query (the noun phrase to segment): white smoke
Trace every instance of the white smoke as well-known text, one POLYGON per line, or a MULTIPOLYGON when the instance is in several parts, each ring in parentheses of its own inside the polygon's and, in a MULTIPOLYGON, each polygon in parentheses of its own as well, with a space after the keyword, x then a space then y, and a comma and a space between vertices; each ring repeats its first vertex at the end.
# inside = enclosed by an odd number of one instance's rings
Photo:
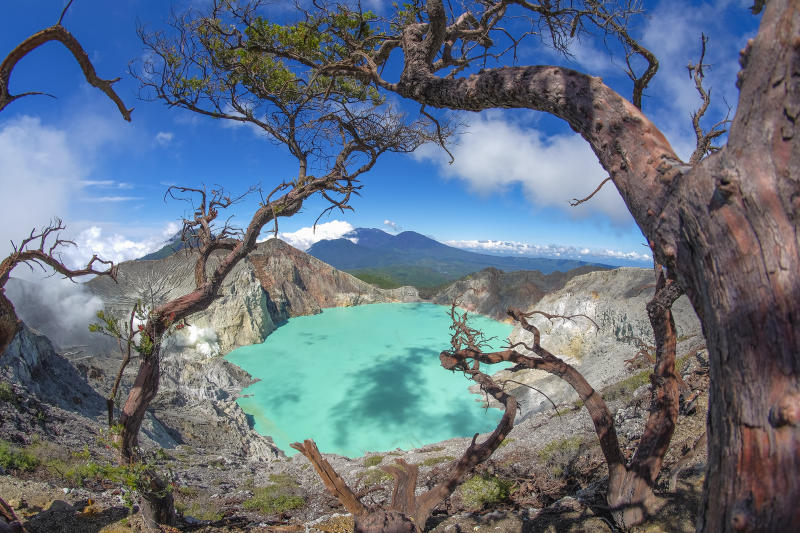
POLYGON ((49 277, 32 276, 30 272, 18 267, 14 273, 25 275, 27 279, 16 277, 10 278, 5 287, 8 298, 13 303, 18 316, 26 325, 43 333, 61 350, 76 347, 95 346, 103 341, 99 334, 89 332, 88 325, 96 320, 96 313, 104 307, 101 299, 94 295, 81 283, 76 283, 55 276, 49 277))
POLYGON ((180 331, 176 331, 170 338, 170 342, 176 346, 184 348, 191 347, 195 349, 198 353, 207 358, 219 355, 220 349, 217 335, 213 328, 204 328, 192 325, 189 326, 180 331))

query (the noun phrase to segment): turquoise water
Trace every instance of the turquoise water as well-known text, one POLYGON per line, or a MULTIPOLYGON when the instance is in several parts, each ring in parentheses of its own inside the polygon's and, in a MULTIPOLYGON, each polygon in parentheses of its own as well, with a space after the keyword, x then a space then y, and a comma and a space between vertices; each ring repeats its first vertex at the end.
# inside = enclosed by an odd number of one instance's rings
MULTIPOLYGON (((261 380, 243 391, 238 403, 252 419, 256 431, 271 438, 288 456, 296 452, 288 446, 292 442, 314 439, 322 452, 357 457, 368 451, 386 451, 398 448, 409 449, 450 438, 494 430, 502 414, 498 409, 484 410, 466 388, 472 384, 463 374, 444 370, 439 363, 439 352, 449 347, 450 323, 446 307, 429 304, 374 304, 361 306, 326 309, 317 315, 293 318, 270 335, 263 344, 238 348, 225 357, 261 380)), ((511 331, 510 325, 475 315, 471 326, 481 328, 488 337, 496 337, 493 348, 500 348, 511 331)))

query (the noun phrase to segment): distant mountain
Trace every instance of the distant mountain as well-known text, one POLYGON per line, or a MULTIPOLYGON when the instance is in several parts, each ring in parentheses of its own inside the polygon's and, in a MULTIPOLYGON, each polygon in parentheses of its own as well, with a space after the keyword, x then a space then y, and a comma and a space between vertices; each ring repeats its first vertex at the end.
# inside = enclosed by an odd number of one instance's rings
POLYGON ((536 270, 546 274, 556 271, 565 272, 582 266, 591 265, 608 269, 612 266, 569 259, 496 256, 471 252, 448 246, 416 232, 407 231, 393 236, 379 229, 357 228, 338 239, 318 241, 308 249, 307 253, 335 267, 382 286, 408 284, 420 287, 429 287, 455 280, 467 274, 491 267, 504 271, 536 270))
MULTIPOLYGON (((138 260, 156 260, 165 258, 186 247, 187 243, 182 240, 182 230, 179 230, 177 233, 165 241, 164 245, 158 250, 137 259, 138 260)), ((194 244, 196 244, 196 238, 193 238, 194 244)))

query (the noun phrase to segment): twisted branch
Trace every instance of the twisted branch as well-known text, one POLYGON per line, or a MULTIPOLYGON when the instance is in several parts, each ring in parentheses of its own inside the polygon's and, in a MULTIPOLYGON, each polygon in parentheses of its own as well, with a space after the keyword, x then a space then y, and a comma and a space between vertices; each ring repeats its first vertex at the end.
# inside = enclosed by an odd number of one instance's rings
POLYGON ((106 80, 98 77, 88 55, 76 38, 63 27, 60 23, 69 5, 68 3, 57 24, 33 34, 18 45, 10 52, 0 65, 0 112, 13 101, 25 96, 46 94, 39 92, 28 92, 16 95, 11 94, 9 88, 11 73, 18 62, 33 50, 50 41, 57 41, 62 43, 72 54, 78 63, 88 83, 104 92, 117 106, 124 119, 130 122, 132 109, 128 109, 112 87, 120 78, 106 80))

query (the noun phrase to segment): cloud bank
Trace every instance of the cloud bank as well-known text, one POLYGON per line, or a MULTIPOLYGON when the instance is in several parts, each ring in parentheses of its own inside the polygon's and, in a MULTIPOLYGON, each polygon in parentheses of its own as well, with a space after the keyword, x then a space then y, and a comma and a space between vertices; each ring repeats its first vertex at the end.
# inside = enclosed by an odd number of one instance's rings
POLYGON ((334 220, 329 222, 318 224, 314 227, 305 227, 293 232, 285 232, 279 233, 279 238, 298 249, 305 251, 312 245, 320 240, 337 239, 354 229, 352 225, 344 221, 334 220))
POLYGON ((604 260, 618 264, 642 266, 649 266, 652 262, 652 255, 648 252, 625 251, 606 248, 598 249, 551 244, 547 245, 538 245, 515 241, 483 240, 451 240, 444 243, 451 246, 471 251, 501 255, 541 257, 549 257, 563 259, 576 259, 588 261, 600 261, 604 260))
POLYGON ((574 216, 580 217, 599 212, 609 217, 613 223, 626 224, 631 222, 631 216, 615 188, 607 185, 589 202, 574 208, 569 206, 570 199, 585 197, 607 176, 587 143, 580 136, 571 134, 547 136, 537 130, 506 119, 500 113, 485 113, 475 116, 451 149, 456 161, 450 166, 448 156, 436 147, 425 146, 413 154, 416 159, 436 163, 444 176, 465 181, 472 190, 480 194, 489 194, 506 189, 514 185, 520 185, 530 203, 539 207, 556 207, 574 216))
POLYGON ((42 124, 38 118, 22 116, 0 124, 0 187, 4 192, 3 206, 0 210, 0 253, 4 256, 11 251, 9 241, 19 242, 32 228, 44 226, 54 217, 65 213, 69 204, 72 186, 83 178, 82 164, 70 149, 66 132, 42 124))

